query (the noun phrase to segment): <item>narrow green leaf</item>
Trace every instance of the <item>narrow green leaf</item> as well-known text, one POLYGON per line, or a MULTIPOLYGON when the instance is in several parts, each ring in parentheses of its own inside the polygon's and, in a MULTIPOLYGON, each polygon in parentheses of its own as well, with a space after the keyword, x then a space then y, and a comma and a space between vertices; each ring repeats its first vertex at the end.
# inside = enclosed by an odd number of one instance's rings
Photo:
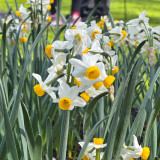
POLYGON ((60 29, 56 34, 52 42, 52 44, 55 40, 59 39, 59 37, 60 35, 67 26, 68 25, 64 25, 64 26, 60 28, 60 29))
POLYGON ((22 107, 20 106, 18 118, 18 122, 20 129, 21 137, 22 147, 22 151, 24 155, 24 159, 27 160, 28 160, 28 152, 26 140, 26 137, 24 123, 24 119, 22 109, 22 107))
POLYGON ((118 89, 115 99, 111 108, 110 114, 109 118, 107 122, 107 126, 105 127, 104 138, 105 139, 107 132, 109 129, 110 124, 114 114, 117 107, 121 105, 122 101, 122 95, 124 95, 125 88, 128 83, 129 78, 131 74, 132 70, 130 72, 122 82, 119 88, 118 89))
POLYGON ((24 119, 24 123, 27 136, 27 141, 29 153, 32 160, 33 160, 34 156, 34 152, 33 151, 35 144, 34 145, 34 140, 33 129, 32 128, 30 119, 26 108, 24 104, 22 102, 22 108, 24 119))
POLYGON ((17 160, 20 158, 18 158, 16 146, 14 136, 12 130, 11 124, 9 119, 9 115, 8 115, 6 107, 3 105, 4 118, 5 128, 6 141, 6 145, 8 152, 12 152, 11 153, 13 160, 17 160))
POLYGON ((17 0, 15 0, 15 1, 16 10, 20 10, 18 8, 18 5, 17 0))
POLYGON ((40 39, 42 34, 45 30, 50 24, 49 22, 48 24, 44 25, 44 26, 37 36, 34 42, 28 55, 25 61, 24 67, 20 77, 18 89, 16 97, 16 100, 14 102, 11 113, 11 118, 10 116, 11 122, 11 126, 13 126, 17 118, 19 104, 20 102, 21 96, 20 96, 22 91, 22 87, 24 82, 25 75, 28 63, 29 63, 30 58, 33 51, 40 39))
POLYGON ((147 126, 145 133, 144 142, 144 146, 148 146, 149 139, 150 135, 150 133, 152 129, 153 124, 160 110, 160 98, 159 96, 158 100, 157 100, 155 105, 151 113, 147 126))
POLYGON ((109 13, 108 17, 109 16, 110 23, 111 21, 112 28, 115 28, 115 25, 114 20, 111 14, 109 13))
POLYGON ((50 120, 50 118, 48 118, 46 126, 47 136, 47 147, 49 144, 49 142, 52 135, 52 126, 50 120))
POLYGON ((130 77, 130 80, 128 84, 127 90, 124 101, 124 104, 122 104, 122 110, 120 116, 119 124, 117 130, 118 137, 116 137, 115 155, 118 160, 120 153, 120 152, 123 144, 125 140, 127 130, 129 123, 131 111, 132 103, 134 92, 135 87, 136 83, 136 79, 138 74, 139 67, 140 68, 142 57, 140 57, 134 67, 130 77))
MULTIPOLYGON (((104 119, 105 115, 104 114, 105 109, 104 106, 104 98, 106 97, 102 97, 99 101, 99 109, 98 107, 99 111, 99 120, 100 120, 104 119)), ((100 126, 99 131, 99 137, 103 137, 104 129, 104 125, 103 122, 100 126)))
MULTIPOLYGON (((149 99, 151 99, 152 93, 153 93, 154 85, 160 73, 160 67, 159 67, 155 74, 151 84, 146 94, 145 95, 145 96, 142 103, 140 107, 137 115, 132 126, 132 130, 131 128, 132 131, 130 133, 133 132, 134 133, 136 129, 139 124, 139 122, 144 118, 142 117, 145 109, 145 107, 149 99)), ((129 141, 129 137, 132 135, 129 134, 129 136, 127 139, 128 144, 131 144, 131 141, 129 141)))
POLYGON ((8 1, 6 0, 5 1, 9 11, 10 9, 11 11, 11 6, 10 8, 8 1))
POLYGON ((92 112, 94 109, 96 102, 102 97, 108 94, 109 94, 109 92, 105 92, 101 94, 100 94, 94 98, 92 100, 87 107, 86 111, 85 112, 83 124, 83 128, 84 134, 85 134, 90 122, 90 119, 92 112))
POLYGON ((134 122, 129 133, 127 137, 126 143, 127 145, 131 145, 132 141, 132 138, 130 138, 134 135, 137 135, 137 137, 141 136, 142 131, 144 126, 146 115, 146 110, 143 108, 141 111, 141 116, 135 118, 134 122))
POLYGON ((57 2, 56 15, 56 32, 58 32, 59 24, 60 16, 61 6, 62 4, 62 0, 58 0, 57 2))
POLYGON ((5 69, 6 65, 5 62, 6 64, 6 54, 5 56, 6 52, 6 23, 4 23, 3 27, 2 38, 1 48, 2 47, 1 59, 0 63, 1 61, 0 72, 1 72, 5 69))
POLYGON ((73 131, 76 136, 76 139, 77 137, 78 141, 81 141, 81 138, 78 131, 77 130, 76 126, 74 125, 72 121, 70 121, 70 125, 73 131))
POLYGON ((131 67, 133 62, 134 62, 135 59, 137 54, 138 54, 143 46, 146 42, 148 40, 145 40, 141 42, 136 49, 133 54, 132 58, 129 63, 129 71, 131 67))
POLYGON ((66 158, 67 145, 68 139, 69 122, 70 118, 70 112, 68 109, 67 111, 63 110, 62 112, 63 116, 61 127, 61 131, 60 142, 59 152, 59 156, 58 160, 65 160, 66 158))
POLYGON ((15 75, 13 77, 13 88, 14 90, 16 86, 17 76, 18 65, 17 60, 17 51, 19 39, 20 31, 21 33, 21 28, 23 24, 30 16, 28 16, 28 17, 24 19, 22 23, 21 23, 19 27, 18 32, 16 35, 16 38, 12 53, 13 59, 13 68, 12 72, 14 72, 11 74, 15 75))
POLYGON ((42 139, 40 135, 38 135, 35 142, 34 150, 33 155, 34 153, 32 160, 41 160, 42 158, 42 139))
POLYGON ((46 127, 47 135, 47 145, 46 143, 47 147, 47 151, 48 159, 51 160, 52 160, 53 154, 53 145, 52 130, 52 125, 49 118, 48 118, 46 127))
POLYGON ((107 146, 105 150, 105 154, 104 155, 105 159, 112 159, 113 148, 114 146, 116 135, 117 128, 118 124, 118 118, 120 111, 121 108, 120 105, 117 109, 115 114, 114 114, 112 123, 110 129, 109 135, 107 141, 107 146))
POLYGON ((0 79, 2 79, 5 74, 7 70, 7 67, 5 67, 0 75, 0 79))

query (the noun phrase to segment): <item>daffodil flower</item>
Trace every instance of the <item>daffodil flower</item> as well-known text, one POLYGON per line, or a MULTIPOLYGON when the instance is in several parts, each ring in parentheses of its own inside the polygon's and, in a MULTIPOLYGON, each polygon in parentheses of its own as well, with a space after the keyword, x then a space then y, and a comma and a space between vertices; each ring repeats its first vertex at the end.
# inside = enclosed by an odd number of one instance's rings
POLYGON ((106 64, 105 65, 106 69, 111 69, 111 64, 112 66, 112 74, 116 74, 119 70, 119 69, 116 65, 117 59, 118 61, 118 57, 119 56, 115 55, 111 57, 111 62, 108 62, 108 60, 104 58, 103 60, 104 60, 106 64))
POLYGON ((73 72, 72 73, 73 76, 76 77, 81 78, 82 85, 79 87, 81 91, 84 91, 90 87, 94 84, 98 82, 103 82, 107 76, 105 72, 105 68, 103 63, 101 62, 99 62, 97 63, 98 60, 102 60, 102 56, 98 54, 94 55, 92 55, 88 53, 82 56, 82 61, 74 58, 70 59, 70 63, 75 67, 73 72))
POLYGON ((143 41, 145 39, 145 35, 146 36, 144 32, 140 32, 137 28, 136 26, 132 25, 128 25, 127 28, 129 36, 129 39, 135 41, 139 40, 143 41))
POLYGON ((88 34, 93 40, 96 39, 96 34, 100 34, 102 31, 98 25, 97 27, 96 21, 91 21, 91 26, 87 28, 87 32, 88 34))
POLYGON ((86 104, 86 103, 82 98, 78 96, 79 92, 78 86, 75 86, 71 87, 67 84, 65 82, 61 81, 60 84, 58 91, 59 98, 58 99, 54 99, 53 102, 58 103, 60 108, 63 110, 74 110, 72 109, 76 106, 80 107, 84 107, 86 104))
POLYGON ((72 74, 74 77, 83 78, 84 76, 90 80, 94 80, 98 78, 100 76, 100 72, 101 68, 98 68, 99 66, 97 62, 98 60, 102 58, 101 55, 98 54, 94 55, 88 54, 86 54, 82 56, 82 61, 75 58, 70 59, 69 61, 75 68, 73 72, 72 73, 72 74))
POLYGON ((64 68, 63 70, 64 65, 66 65, 66 55, 64 54, 60 54, 60 55, 53 59, 51 59, 51 61, 53 65, 47 69, 47 70, 49 74, 47 78, 46 77, 46 81, 52 80, 58 75, 62 72, 64 72, 64 68))
POLYGON ((91 41, 88 35, 87 36, 87 31, 82 29, 73 29, 75 30, 71 29, 67 29, 65 33, 65 37, 68 41, 73 42, 75 39, 77 42, 77 43, 82 42, 85 43, 83 42, 88 43, 90 44, 91 41))
POLYGON ((62 54, 66 54, 62 51, 64 51, 64 49, 70 50, 73 46, 72 43, 71 43, 68 41, 62 41, 59 40, 55 41, 51 44, 46 46, 45 50, 45 54, 46 53, 48 57, 52 58, 53 56, 55 58, 62 54))
POLYGON ((116 27, 109 31, 109 33, 110 33, 112 38, 113 38, 115 43, 120 42, 121 42, 126 38, 127 34, 125 30, 122 30, 122 27, 116 27))
POLYGON ((26 8, 21 4, 20 8, 19 6, 19 11, 22 18, 24 19, 31 13, 27 11, 27 8, 26 8))
POLYGON ((56 99, 56 94, 55 96, 54 90, 56 90, 56 88, 52 87, 47 85, 48 81, 44 81, 43 83, 41 76, 38 74, 33 73, 32 76, 36 78, 36 80, 40 83, 36 85, 35 84, 34 89, 35 93, 39 96, 43 96, 45 93, 45 92, 50 95, 53 100, 56 99))
POLYGON ((143 11, 143 12, 139 14, 139 18, 133 19, 126 23, 128 26, 130 24, 135 26, 135 28, 136 26, 139 31, 142 29, 145 29, 145 27, 146 26, 149 26, 148 22, 149 20, 149 18, 145 17, 146 15, 146 11, 143 11), (145 24, 145 26, 143 25, 145 24))
POLYGON ((86 48, 90 48, 91 44, 91 40, 89 36, 87 35, 87 31, 83 29, 67 29, 65 33, 65 38, 73 44, 74 44, 74 51, 73 55, 76 56, 74 55, 81 54, 86 48))
MULTIPOLYGON (((95 160, 96 154, 96 149, 101 149, 107 146, 107 144, 103 144, 103 138, 94 138, 94 141, 93 139, 94 142, 90 142, 87 147, 82 159, 85 160, 95 160)), ((78 143, 81 147, 82 148, 85 142, 80 142, 78 143)), ((100 160, 103 158, 103 154, 105 153, 101 152, 100 155, 100 160)))
POLYGON ((146 160, 146 158, 147 160, 150 154, 150 149, 147 147, 142 148, 141 145, 138 144, 138 141, 136 136, 134 134, 133 136, 133 146, 129 146, 123 145, 123 147, 121 151, 121 156, 123 159, 124 160, 129 160, 133 158, 138 158, 140 157, 146 160))

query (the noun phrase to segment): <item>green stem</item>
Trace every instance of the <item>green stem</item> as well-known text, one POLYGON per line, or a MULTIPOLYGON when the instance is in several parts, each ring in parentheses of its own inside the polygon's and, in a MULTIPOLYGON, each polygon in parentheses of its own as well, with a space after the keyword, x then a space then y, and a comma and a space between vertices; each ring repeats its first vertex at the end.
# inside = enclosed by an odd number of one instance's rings
POLYGON ((66 110, 62 111, 63 116, 61 128, 61 132, 60 143, 59 152, 59 156, 58 160, 66 160, 66 158, 67 144, 68 138, 69 122, 70 116, 70 112, 68 109, 67 111, 66 110))
POLYGON ((127 149, 133 151, 135 151, 135 149, 131 147, 127 146, 127 149))
MULTIPOLYGON (((157 123, 156 118, 153 124, 153 127, 151 133, 151 146, 153 146, 150 157, 154 159, 155 155, 156 157, 157 147, 157 123)), ((150 65, 150 85, 152 83, 154 76, 154 63, 151 67, 150 65)), ((151 111, 150 114, 153 110, 153 106, 154 108, 152 101, 153 98, 154 100, 154 96, 152 93, 152 96, 150 100, 151 102, 150 101, 151 107, 151 111)), ((152 42, 150 45, 152 46, 152 42)), ((153 43, 153 40, 152 41, 153 43)))
POLYGON ((135 148, 128 146, 123 146, 124 149, 129 149, 127 150, 135 151, 135 148))
POLYGON ((96 149, 96 160, 100 160, 100 149, 96 149))
MULTIPOLYGON (((99 101, 99 120, 102 121, 100 120, 104 119, 104 98, 102 97, 99 101)), ((103 126, 104 128, 103 122, 100 126, 99 131, 99 137, 102 138, 103 136, 104 131, 103 126)))
POLYGON ((57 14, 56 23, 56 34, 58 31, 59 26, 60 12, 61 8, 62 0, 58 0, 57 3, 56 16, 57 14))

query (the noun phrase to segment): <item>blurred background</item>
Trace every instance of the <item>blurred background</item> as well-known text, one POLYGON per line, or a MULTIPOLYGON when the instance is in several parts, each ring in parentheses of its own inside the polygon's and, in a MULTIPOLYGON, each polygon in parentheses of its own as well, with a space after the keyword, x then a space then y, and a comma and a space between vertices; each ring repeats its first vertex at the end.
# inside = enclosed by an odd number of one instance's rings
MULTIPOLYGON (((146 10, 147 15, 146 16, 150 18, 150 25, 154 27, 155 26, 160 26, 160 0, 111 0, 110 11, 114 19, 127 21, 134 18, 137 18, 140 13, 144 10, 146 10)), ((66 15, 70 13, 71 4, 71 0, 62 0, 62 12, 65 16, 66 15)), ((0 12, 2 16, 3 14, 3 12, 7 12, 8 10, 5 0, 0 0, 0 12)), ((12 9, 15 10, 15 1, 13 0, 7 0, 12 9)), ((17 0, 18 4, 23 4, 27 7, 26 3, 25 5, 25 0, 17 0)))

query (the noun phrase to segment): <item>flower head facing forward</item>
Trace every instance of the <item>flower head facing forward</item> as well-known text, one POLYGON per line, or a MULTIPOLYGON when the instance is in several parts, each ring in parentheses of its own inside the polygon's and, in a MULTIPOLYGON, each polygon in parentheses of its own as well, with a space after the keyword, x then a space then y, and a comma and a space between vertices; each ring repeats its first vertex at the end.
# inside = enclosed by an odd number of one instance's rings
POLYGON ((74 58, 70 59, 70 62, 75 68, 72 74, 73 74, 73 76, 80 78, 86 77, 87 78, 90 80, 94 80, 98 78, 100 75, 100 69, 98 67, 97 62, 100 58, 101 57, 100 55, 96 55, 86 54, 82 56, 82 61, 74 58))
POLYGON ((63 99, 62 97, 59 101, 59 105, 62 110, 67 110, 71 107, 71 103, 72 103, 70 99, 65 97, 63 99))
POLYGON ((88 35, 94 40, 95 38, 96 40, 96 35, 101 33, 102 31, 98 25, 97 27, 96 21, 91 21, 91 26, 87 28, 88 35))
POLYGON ((55 99, 54 102, 59 103, 59 107, 63 110, 71 110, 76 106, 83 107, 87 104, 86 103, 82 98, 78 96, 79 92, 78 86, 75 86, 71 87, 67 84, 65 82, 61 82, 60 80, 60 84, 58 92, 59 98, 60 99, 55 99))

